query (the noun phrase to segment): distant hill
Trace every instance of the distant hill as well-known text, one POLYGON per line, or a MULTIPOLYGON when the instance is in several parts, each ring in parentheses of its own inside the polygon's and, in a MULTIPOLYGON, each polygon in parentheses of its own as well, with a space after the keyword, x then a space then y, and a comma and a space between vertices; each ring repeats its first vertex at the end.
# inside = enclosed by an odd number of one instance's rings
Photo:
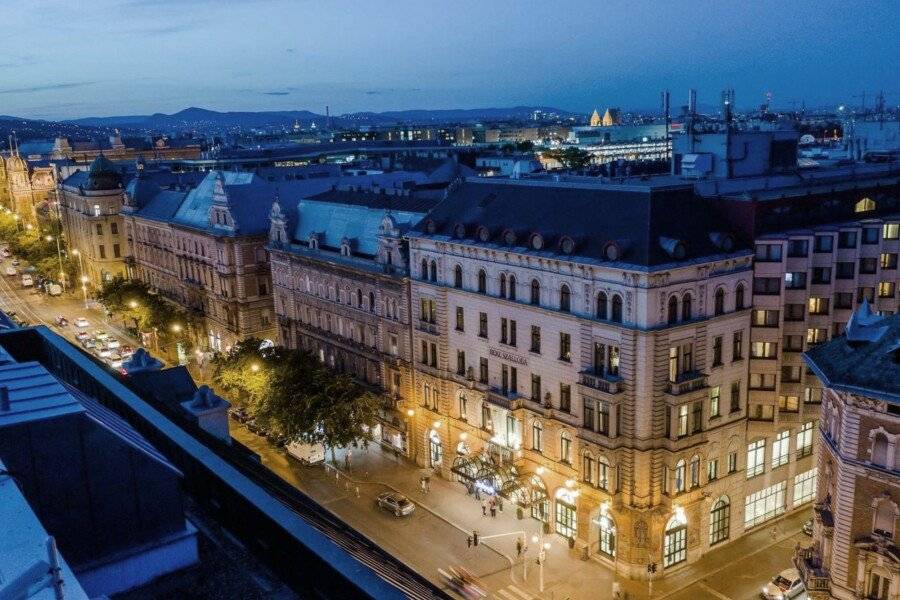
POLYGON ((9 138, 14 132, 21 145, 34 140, 51 142, 59 136, 77 139, 90 139, 103 138, 109 135, 109 128, 86 126, 75 123, 28 119, 2 115, 0 119, 0 150, 7 150, 9 145, 9 138))
MULTIPOLYGON (((90 117, 66 121, 75 125, 98 127, 123 127, 162 130, 176 128, 210 128, 291 126, 296 120, 304 127, 315 121, 321 126, 326 119, 324 115, 305 110, 287 111, 249 111, 221 112, 195 107, 191 107, 173 114, 134 115, 102 117, 90 117)), ((521 106, 509 108, 457 109, 435 110, 414 110, 352 113, 331 117, 332 125, 338 127, 357 125, 387 125, 399 123, 468 123, 497 120, 528 120, 536 109, 566 117, 574 114, 567 111, 546 107, 521 106)))

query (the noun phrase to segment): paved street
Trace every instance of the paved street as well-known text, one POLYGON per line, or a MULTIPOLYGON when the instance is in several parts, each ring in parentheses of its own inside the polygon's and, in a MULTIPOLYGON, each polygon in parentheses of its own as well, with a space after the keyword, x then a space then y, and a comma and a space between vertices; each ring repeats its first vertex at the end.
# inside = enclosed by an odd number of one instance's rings
MULTIPOLYGON (((332 510, 366 535, 434 581, 443 584, 438 570, 463 564, 482 577, 495 599, 512 600, 543 598, 550 600, 612 598, 613 572, 594 560, 582 561, 558 536, 549 535, 551 546, 545 566, 545 593, 539 592, 539 573, 533 548, 529 553, 527 578, 523 578, 523 563, 516 558, 514 536, 485 540, 477 549, 466 547, 466 536, 475 528, 483 536, 526 529, 529 538, 537 532, 536 521, 527 518, 519 522, 510 506, 495 519, 481 516, 480 504, 466 494, 462 485, 432 477, 430 494, 425 495, 417 488, 421 470, 373 445, 368 452, 353 450, 351 478, 335 478, 333 468, 305 467, 240 425, 233 423, 232 436, 258 453, 266 466, 332 510), (374 506, 373 497, 388 487, 404 492, 419 506, 411 519, 398 519, 374 506), (358 484, 360 497, 355 497, 358 484)), ((686 567, 663 580, 654 582, 653 598, 657 600, 749 600, 758 598, 761 587, 775 574, 789 566, 795 544, 810 542, 799 530, 808 513, 804 511, 778 522, 774 539, 771 525, 741 538, 723 550, 686 567)), ((618 580, 631 599, 648 599, 647 582, 618 580)), ((338 452, 338 463, 344 473, 343 452, 338 452)))

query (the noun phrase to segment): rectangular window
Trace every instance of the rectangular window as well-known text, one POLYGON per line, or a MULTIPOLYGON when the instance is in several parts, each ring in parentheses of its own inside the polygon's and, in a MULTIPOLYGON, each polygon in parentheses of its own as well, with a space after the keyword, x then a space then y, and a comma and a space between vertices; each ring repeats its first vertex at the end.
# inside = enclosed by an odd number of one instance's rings
POLYGON ((810 315, 829 315, 830 298, 811 297, 808 301, 808 309, 810 315))
POLYGON ((748 419, 756 421, 772 421, 774 418, 774 406, 754 404, 749 407, 748 419))
POLYGON ((114 258, 120 258, 121 255, 120 250, 120 244, 116 243, 117 244, 113 244, 113 252, 114 258))
POLYGON ((898 253, 880 253, 879 263, 882 270, 893 270, 897 269, 898 261, 898 253))
POLYGON ((492 424, 490 407, 483 403, 481 414, 481 428, 490 431, 492 428, 492 424))
POLYGON ((794 484, 793 505, 796 507, 801 505, 814 499, 816 495, 817 467, 799 474, 794 477, 794 484))
POLYGON ((755 249, 755 262, 781 262, 782 258, 782 244, 756 244, 755 249))
POLYGON ((780 312, 777 310, 754 309, 751 314, 752 324, 755 327, 778 327, 779 325, 780 312))
POLYGON ((785 464, 789 463, 789 452, 790 430, 783 430, 777 434, 773 443, 772 452, 772 461, 771 465, 773 469, 785 464))
POLYGON ((509 345, 513 347, 517 346, 517 322, 514 320, 509 320, 509 345))
POLYGON ((701 433, 703 426, 702 408, 704 404, 700 401, 692 403, 691 430, 691 434, 701 433))
POLYGON ((878 286, 878 297, 883 298, 893 298, 895 294, 895 282, 891 281, 881 281, 878 286))
POLYGON ((853 292, 838 292, 834 294, 834 309, 848 309, 852 308, 853 304, 853 292))
POLYGON ((789 272, 784 274, 785 285, 785 289, 797 290, 800 289, 806 289, 807 283, 807 276, 806 272, 789 272))
POLYGON ((723 365, 723 340, 722 336, 715 336, 713 343, 713 355, 712 366, 714 367, 723 365))
POLYGON ((827 341, 828 332, 827 328, 808 328, 806 339, 807 346, 823 343, 827 341))
POLYGON ((466 367, 465 352, 461 350, 457 350, 457 374, 463 376, 466 374, 466 367))
POLYGON ((542 435, 543 429, 539 420, 534 420, 532 427, 532 448, 537 451, 541 453, 543 447, 542 442, 542 435))
POLYGON ((540 375, 532 373, 531 378, 531 400, 535 402, 541 402, 541 394, 542 396, 541 387, 541 379, 540 375))
POLYGON ((749 388, 755 390, 775 390, 776 377, 775 374, 763 373, 750 373, 749 388))
POLYGON ((857 303, 862 303, 865 298, 870 304, 874 302, 875 292, 875 287, 857 287, 857 303))
POLYGON ((886 240, 895 240, 900 238, 900 223, 885 223, 882 228, 882 238, 886 240))
POLYGON ((712 459, 707 461, 707 480, 712 481, 716 480, 718 476, 718 459, 712 459))
POLYGON ((689 409, 688 405, 685 404, 678 407, 678 425, 677 430, 679 438, 688 435, 688 421, 689 409))
POLYGON ((457 331, 464 332, 465 328, 464 319, 464 308, 460 306, 461 307, 456 307, 456 323, 455 328, 457 331))
POLYGON ((110 222, 110 230, 111 234, 116 235, 118 234, 118 227, 116 222, 112 222, 111 224, 110 222))
POLYGON ((709 397, 710 407, 709 414, 710 418, 714 418, 720 416, 720 386, 714 386, 710 388, 709 397))
POLYGON ((781 293, 781 279, 777 277, 754 277, 753 284, 753 293, 759 295, 777 295, 781 293))
POLYGON ((796 434, 796 450, 797 458, 805 457, 812 453, 812 446, 814 421, 810 421, 803 424, 796 434))
POLYGON ((741 392, 741 384, 740 379, 732 382, 731 386, 730 409, 731 413, 737 412, 741 410, 741 404, 740 400, 741 392))
POLYGON ((433 368, 437 368, 437 348, 436 343, 431 343, 430 346, 431 350, 430 357, 430 366, 433 368))
POLYGON ((829 284, 831 281, 831 267, 813 267, 812 272, 812 284, 829 284))
POLYGON ((786 365, 781 367, 781 379, 783 383, 800 383, 802 370, 799 365, 786 365))
POLYGON ((859 274, 876 274, 879 261, 874 257, 867 257, 865 258, 859 258, 859 274))
POLYGON ((789 240, 788 247, 788 257, 804 257, 808 256, 808 252, 809 242, 806 240, 789 240))
POLYGON ((742 352, 743 348, 742 345, 743 331, 735 331, 733 335, 732 354, 732 361, 742 360, 742 352))
POLYGON ((562 332, 560 332, 559 351, 559 359, 567 362, 571 362, 571 341, 570 334, 562 332))
POLYGON ((541 351, 541 331, 539 326, 531 325, 531 339, 530 350, 531 352, 540 353, 541 351))
POLYGON ((779 395, 778 404, 780 412, 797 412, 799 409, 799 397, 791 395, 779 395))
POLYGON ((99 258, 101 259, 105 259, 106 257, 105 247, 102 243, 98 246, 99 254, 99 258))
POLYGON ((766 442, 764 438, 750 443, 747 448, 746 475, 748 479, 763 473, 765 469, 765 456, 766 442))
POLYGON ((786 335, 783 339, 783 352, 803 352, 803 335, 786 335))
POLYGON ((728 474, 736 473, 737 469, 737 452, 733 451, 728 454, 727 461, 728 474))
POLYGON ((771 519, 781 514, 785 511, 785 502, 786 482, 783 481, 779 483, 754 493, 747 496, 745 500, 745 519, 744 524, 745 528, 749 528, 771 519))
POLYGON ((836 265, 835 278, 839 280, 854 279, 855 275, 855 262, 838 262, 836 265))
POLYGON ((864 228, 862 231, 862 244, 867 245, 878 244, 879 240, 879 233, 880 233, 878 228, 864 228))
POLYGON ((483 384, 487 384, 489 379, 488 362, 487 358, 480 357, 479 366, 479 382, 483 384))
POLYGON ((508 344, 508 320, 505 318, 501 318, 500 323, 501 327, 500 328, 500 343, 504 344, 508 344))
POLYGON ((467 396, 462 392, 459 397, 459 407, 460 419, 463 421, 467 421, 467 396))
POLYGON ((814 252, 819 253, 829 253, 833 251, 834 238, 830 235, 815 235, 814 252))
POLYGON ((586 397, 585 396, 583 406, 583 427, 590 430, 595 430, 595 424, 594 401, 586 397))
POLYGON ((487 339, 488 335, 488 325, 487 314, 483 312, 479 312, 479 337, 487 339))
POLYGON ((583 481, 593 485, 594 467, 594 458, 586 453, 583 457, 582 474, 583 481))
POLYGON ((792 322, 803 321, 805 318, 805 305, 797 303, 785 304, 785 313, 784 318, 785 322, 792 322))
POLYGON ((777 343, 771 342, 751 342, 751 358, 758 359, 773 359, 777 358, 777 343))
POLYGON ((840 231, 838 237, 838 248, 843 249, 855 249, 857 246, 857 233, 854 231, 840 231))
POLYGON ((608 436, 610 432, 610 407, 608 403, 602 402, 598 402, 598 432, 608 436))
POLYGON ((571 388, 569 384, 560 384, 560 410, 564 412, 570 412, 571 408, 571 388))
POLYGON ((98 217, 101 216, 101 209, 99 204, 94 204, 93 207, 93 214, 98 217))

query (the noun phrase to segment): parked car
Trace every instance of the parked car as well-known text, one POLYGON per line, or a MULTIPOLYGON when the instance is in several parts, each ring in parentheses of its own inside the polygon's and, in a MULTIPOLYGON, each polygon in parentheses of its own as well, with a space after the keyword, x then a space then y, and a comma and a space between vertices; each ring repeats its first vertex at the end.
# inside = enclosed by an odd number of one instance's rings
POLYGON ((129 359, 133 355, 135 351, 132 347, 127 345, 122 345, 118 350, 124 360, 129 359))
POLYGON ((17 258, 14 258, 11 262, 12 266, 19 266, 20 262, 17 258))
POLYGON ((95 348, 97 344, 96 345, 96 340, 90 337, 84 337, 81 341, 83 347, 87 349, 95 348))
POLYGON ((89 337, 87 332, 85 331, 77 331, 75 335, 76 335, 76 339, 80 341, 81 342, 89 337))
POLYGON ((814 518, 810 518, 803 523, 802 529, 803 533, 809 536, 813 535, 814 522, 814 518))
POLYGON ((390 491, 388 492, 383 492, 377 496, 376 502, 380 508, 392 512, 398 517, 410 515, 415 509, 415 504, 402 494, 390 491))
POLYGON ((112 350, 104 346, 98 344, 94 349, 96 355, 101 358, 106 358, 110 356, 112 352, 112 350))
POLYGON ((10 252, 8 248, 5 247, 0 250, 0 254, 3 258, 7 258, 10 256, 10 252))
POLYGON ((94 331, 93 336, 98 342, 107 340, 108 337, 109 339, 109 335, 106 331, 102 330, 98 330, 94 331))
POLYGON ((34 283, 32 276, 28 274, 24 274, 21 279, 21 283, 23 287, 33 287, 34 283))
POLYGON ((777 575, 767 584, 762 588, 761 597, 767 600, 789 600, 795 598, 805 593, 805 587, 797 569, 791 568, 783 571, 777 575))
POLYGON ((45 288, 47 292, 50 296, 58 296, 62 294, 62 288, 59 284, 53 283, 49 283, 45 288))
POLYGON ((114 349, 118 349, 121 345, 120 341, 115 338, 110 337, 105 340, 107 347, 114 349))
POLYGON ((289 455, 305 464, 316 464, 325 461, 325 449, 323 444, 309 444, 299 440, 295 440, 286 444, 285 447, 289 455))
POLYGON ((89 327, 90 323, 89 322, 86 318, 82 317, 79 317, 75 319, 75 326, 79 328, 85 328, 89 327))
POLYGON ((118 369, 122 367, 123 361, 121 355, 114 351, 113 350, 106 359, 106 363, 113 369, 118 369))
POLYGON ((5 270, 5 274, 8 276, 14 276, 18 274, 18 272, 16 268, 12 266, 8 266, 5 270))
POLYGON ((55 323, 59 326, 66 326, 68 325, 68 321, 65 317, 61 315, 57 315, 55 318, 55 323))

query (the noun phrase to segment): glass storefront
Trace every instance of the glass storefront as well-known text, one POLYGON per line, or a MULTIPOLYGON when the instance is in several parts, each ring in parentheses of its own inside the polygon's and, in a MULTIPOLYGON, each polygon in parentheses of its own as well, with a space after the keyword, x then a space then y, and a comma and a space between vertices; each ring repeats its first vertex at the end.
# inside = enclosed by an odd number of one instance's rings
POLYGON ((441 466, 443 458, 443 448, 439 433, 432 429, 429 435, 429 441, 430 453, 429 451, 430 465, 433 468, 438 468, 441 466))
POLYGON ((577 511, 575 506, 557 499, 556 504, 556 532, 561 535, 567 538, 575 537, 577 529, 577 511))

